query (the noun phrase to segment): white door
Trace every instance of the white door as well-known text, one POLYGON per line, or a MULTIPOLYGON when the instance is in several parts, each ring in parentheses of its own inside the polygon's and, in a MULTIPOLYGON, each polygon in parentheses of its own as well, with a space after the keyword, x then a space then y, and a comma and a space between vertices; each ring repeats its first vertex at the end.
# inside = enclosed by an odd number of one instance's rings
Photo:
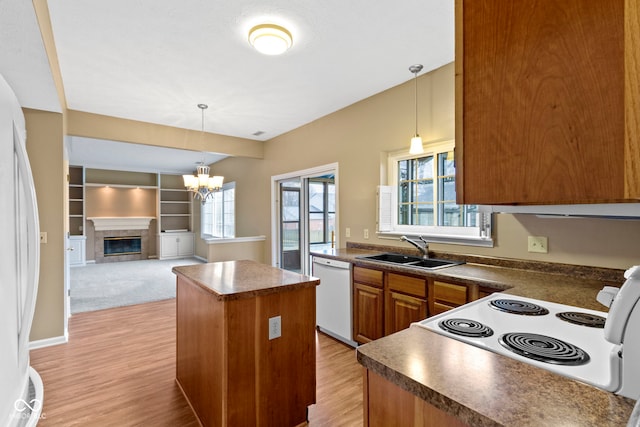
MULTIPOLYGON (((64 262, 65 266, 64 279, 65 305, 65 319, 71 318, 71 305, 70 296, 71 292, 70 287, 70 274, 71 256, 70 251, 71 253, 74 249, 68 236, 65 239, 65 247, 64 262)), ((65 334, 67 331, 67 327, 68 321, 65 321, 65 334)))

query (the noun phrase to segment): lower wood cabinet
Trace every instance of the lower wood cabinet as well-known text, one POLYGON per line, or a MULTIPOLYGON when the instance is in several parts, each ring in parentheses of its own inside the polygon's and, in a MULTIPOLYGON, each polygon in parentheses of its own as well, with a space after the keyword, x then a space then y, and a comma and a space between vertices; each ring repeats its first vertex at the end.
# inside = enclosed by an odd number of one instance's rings
POLYGON ((386 306, 385 329, 385 336, 394 333, 409 327, 411 323, 425 319, 428 313, 427 306, 427 279, 393 273, 388 273, 387 278, 386 306))
POLYGON ((383 310, 384 292, 382 288, 378 288, 354 282, 354 340, 359 343, 366 343, 380 338, 384 336, 383 321, 384 323, 383 310))
POLYGON ((445 426, 450 427, 462 427, 467 425, 457 418, 423 400, 367 369, 363 368, 364 375, 363 379, 364 427, 410 426, 435 427, 445 426))
POLYGON ((427 318, 427 300, 393 292, 390 291, 388 301, 388 314, 385 324, 385 329, 386 335, 394 333, 407 328, 413 323, 427 318))
POLYGON ((365 268, 354 266, 353 271, 353 336, 355 341, 359 343, 366 343, 381 338, 384 334, 384 305, 383 272, 379 270, 365 268))
POLYGON ((394 272, 354 266, 353 271, 353 337, 356 342, 363 344, 407 328, 413 323, 454 308, 487 295, 493 291, 471 284, 455 284, 429 278, 398 273, 394 272))

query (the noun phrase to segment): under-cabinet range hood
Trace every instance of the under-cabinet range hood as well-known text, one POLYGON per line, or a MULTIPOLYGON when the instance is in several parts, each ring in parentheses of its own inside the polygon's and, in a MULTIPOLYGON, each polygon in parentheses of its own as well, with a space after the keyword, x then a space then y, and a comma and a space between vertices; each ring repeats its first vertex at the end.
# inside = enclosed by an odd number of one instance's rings
POLYGON ((610 204, 585 204, 563 205, 482 205, 478 207, 482 212, 493 213, 530 214, 541 216, 564 217, 594 217, 616 219, 640 219, 640 203, 614 203, 610 204))

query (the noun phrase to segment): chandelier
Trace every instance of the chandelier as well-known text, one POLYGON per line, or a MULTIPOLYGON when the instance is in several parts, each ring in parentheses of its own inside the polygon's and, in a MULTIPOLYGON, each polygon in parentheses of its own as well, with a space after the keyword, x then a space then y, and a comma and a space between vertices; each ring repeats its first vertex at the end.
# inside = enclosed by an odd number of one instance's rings
MULTIPOLYGON (((213 197, 213 194, 221 189, 223 184, 224 178, 223 176, 209 176, 210 169, 203 161, 198 164, 195 175, 183 175, 184 184, 187 190, 193 193, 193 197, 201 200, 203 205, 209 197, 213 197)), ((209 107, 205 104, 198 104, 197 106, 201 109, 202 115, 202 136, 204 139, 204 110, 209 107)))

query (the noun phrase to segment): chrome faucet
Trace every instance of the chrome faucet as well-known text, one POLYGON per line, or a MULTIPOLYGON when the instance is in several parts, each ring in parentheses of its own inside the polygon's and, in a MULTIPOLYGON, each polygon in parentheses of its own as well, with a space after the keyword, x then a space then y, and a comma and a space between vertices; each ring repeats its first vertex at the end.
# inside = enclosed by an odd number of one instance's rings
POLYGON ((428 253, 429 246, 428 242, 425 240, 423 236, 419 236, 421 243, 418 242, 408 238, 404 235, 400 237, 400 241, 405 241, 411 244, 421 251, 423 259, 428 259, 429 257, 429 251, 428 253))

